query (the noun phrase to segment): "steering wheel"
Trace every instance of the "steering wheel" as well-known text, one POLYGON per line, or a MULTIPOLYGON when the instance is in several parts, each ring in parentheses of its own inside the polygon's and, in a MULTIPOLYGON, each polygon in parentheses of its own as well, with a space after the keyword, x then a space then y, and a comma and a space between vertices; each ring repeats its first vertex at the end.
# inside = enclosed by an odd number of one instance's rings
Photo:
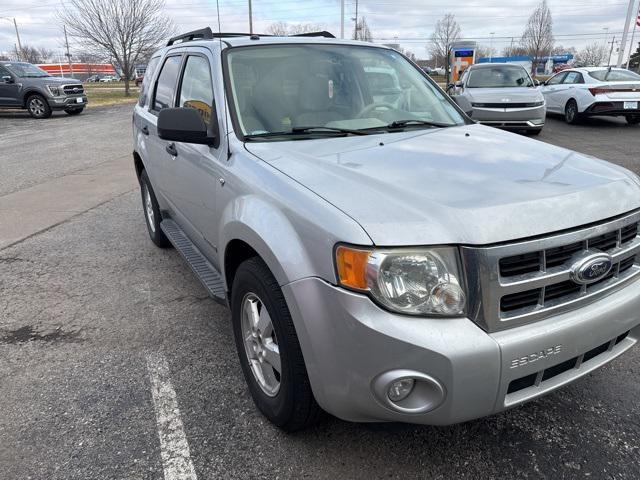
POLYGON ((370 104, 365 107, 357 114, 357 118, 361 118, 380 108, 385 108, 386 111, 393 110, 398 110, 395 106, 389 103, 383 102, 375 103, 370 104))

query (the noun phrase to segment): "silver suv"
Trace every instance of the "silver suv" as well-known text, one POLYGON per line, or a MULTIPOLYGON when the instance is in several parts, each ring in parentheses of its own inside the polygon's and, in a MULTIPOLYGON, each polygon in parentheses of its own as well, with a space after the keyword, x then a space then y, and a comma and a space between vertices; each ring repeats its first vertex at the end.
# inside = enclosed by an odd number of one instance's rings
POLYGON ((229 305, 240 363, 255 404, 272 422, 290 432, 315 422, 322 410, 351 421, 395 421, 431 424, 449 424, 485 416, 538 397, 597 369, 632 347, 640 336, 640 179, 629 171, 594 158, 472 122, 429 77, 397 51, 367 43, 335 40, 324 32, 316 36, 282 37, 213 33, 208 28, 171 39, 150 61, 134 117, 134 157, 149 235, 158 247, 175 246, 215 300, 229 305))

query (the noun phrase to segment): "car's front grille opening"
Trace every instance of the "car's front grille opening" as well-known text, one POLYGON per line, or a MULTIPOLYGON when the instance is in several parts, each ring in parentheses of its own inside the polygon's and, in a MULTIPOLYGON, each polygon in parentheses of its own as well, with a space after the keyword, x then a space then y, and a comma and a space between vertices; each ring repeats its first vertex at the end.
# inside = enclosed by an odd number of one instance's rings
POLYGON ((508 312, 517 310, 528 307, 536 306, 540 300, 541 289, 534 289, 523 292, 521 292, 508 295, 502 297, 500 305, 501 311, 508 312))
POLYGON ((543 251, 535 251, 506 257, 499 259, 499 268, 501 277, 506 278, 529 274, 564 265, 577 253, 584 249, 588 245, 588 249, 596 249, 606 252, 610 252, 619 246, 623 247, 637 238, 640 224, 636 222, 618 229, 603 234, 588 238, 582 241, 547 249, 543 251), (544 264, 542 262, 544 252, 544 264))
POLYGON ((615 343, 616 345, 623 341, 630 333, 630 331, 628 331, 624 333, 617 337, 615 343))
POLYGON ((542 381, 545 381, 567 371, 573 369, 576 365, 579 357, 575 357, 571 359, 549 368, 545 370, 542 377, 542 381))
POLYGON ((513 393, 535 385, 535 382, 537 377, 537 373, 536 373, 523 377, 510 382, 507 393, 513 393))
MULTIPOLYGON (((536 386, 536 380, 541 373, 540 386, 544 386, 544 382, 552 379, 564 373, 575 369, 579 370, 582 365, 600 356, 608 351, 612 342, 611 340, 586 352, 581 356, 577 356, 547 368, 541 371, 533 373, 523 377, 515 379, 510 382, 507 390, 507 394, 511 394, 532 387, 536 386)), ((621 343, 631 332, 627 331, 615 338, 614 345, 621 343)))
POLYGON ((572 281, 567 281, 555 284, 546 287, 545 290, 544 301, 549 302, 566 296, 573 295, 579 293, 581 289, 580 285, 572 281))
POLYGON ((64 93, 68 95, 78 94, 82 94, 84 93, 84 89, 83 85, 79 84, 74 84, 72 85, 65 85, 63 88, 64 93))
POLYGON ((585 353, 583 357, 583 363, 588 361, 607 351, 609 346, 610 342, 607 342, 585 353))

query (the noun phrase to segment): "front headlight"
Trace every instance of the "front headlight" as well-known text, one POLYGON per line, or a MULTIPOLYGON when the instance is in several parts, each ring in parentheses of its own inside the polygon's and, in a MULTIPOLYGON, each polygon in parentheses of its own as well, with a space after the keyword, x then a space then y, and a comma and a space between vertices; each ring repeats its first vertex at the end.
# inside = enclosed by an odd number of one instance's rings
POLYGON ((443 247, 419 249, 357 249, 345 246, 338 246, 336 250, 336 262, 338 279, 341 286, 366 292, 378 303, 387 309, 404 314, 432 316, 458 316, 464 314, 466 302, 458 264, 458 250, 452 247, 443 247))
POLYGON ((47 89, 48 89, 52 96, 60 96, 61 94, 60 87, 56 85, 47 85, 47 89))

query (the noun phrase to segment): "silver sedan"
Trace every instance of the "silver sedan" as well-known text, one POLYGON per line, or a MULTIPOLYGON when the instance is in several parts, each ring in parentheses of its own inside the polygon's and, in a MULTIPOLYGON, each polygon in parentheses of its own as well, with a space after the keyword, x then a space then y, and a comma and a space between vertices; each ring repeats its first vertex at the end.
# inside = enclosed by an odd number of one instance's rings
POLYGON ((459 81, 454 84, 449 85, 448 90, 455 102, 472 118, 480 123, 502 128, 516 130, 523 130, 532 134, 539 134, 545 124, 546 107, 545 100, 537 85, 537 81, 533 80, 525 68, 519 65, 500 63, 474 64, 463 73, 459 81))

